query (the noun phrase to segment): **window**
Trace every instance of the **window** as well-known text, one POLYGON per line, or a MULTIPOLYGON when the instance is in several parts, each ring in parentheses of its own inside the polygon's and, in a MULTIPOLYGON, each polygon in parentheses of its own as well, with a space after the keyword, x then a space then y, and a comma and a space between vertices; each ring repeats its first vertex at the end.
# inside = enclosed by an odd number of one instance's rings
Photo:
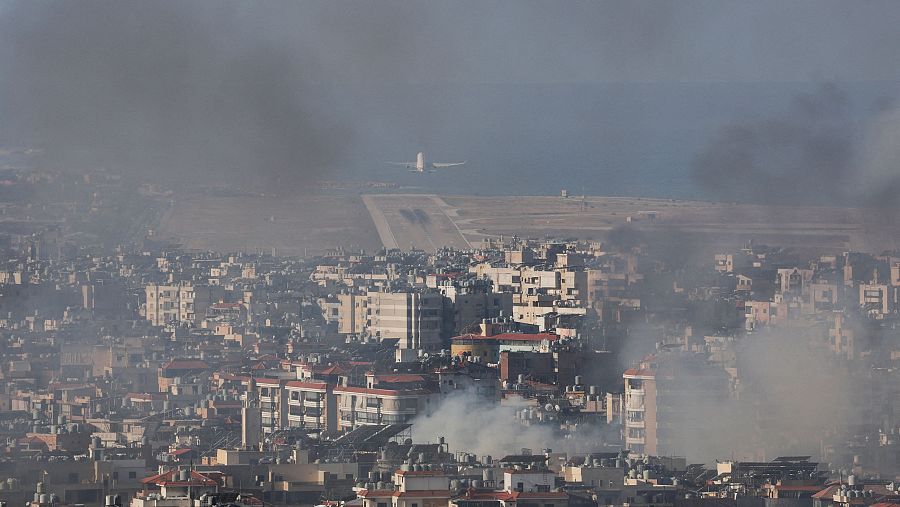
POLYGON ((132 471, 128 473, 128 478, 131 479, 135 479, 137 475, 135 471, 132 471))

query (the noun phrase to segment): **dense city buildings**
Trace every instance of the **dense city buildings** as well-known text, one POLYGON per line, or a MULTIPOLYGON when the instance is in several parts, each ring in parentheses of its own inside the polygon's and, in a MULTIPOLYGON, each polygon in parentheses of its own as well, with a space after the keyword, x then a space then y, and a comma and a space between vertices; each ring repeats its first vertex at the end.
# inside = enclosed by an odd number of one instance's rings
MULTIPOLYGON (((338 249, 310 257, 190 250, 176 243, 114 230, 115 246, 53 228, 4 232, 5 259, 0 278, 0 416, 7 445, 0 460, 0 500, 46 507, 64 504, 199 507, 214 505, 333 505, 429 507, 625 505, 663 506, 711 504, 872 505, 900 502, 900 444, 898 439, 900 254, 786 248, 752 243, 674 258, 670 247, 647 236, 628 241, 498 238, 464 249, 350 251, 338 249)), ((166 212, 157 195, 142 208, 166 212)))

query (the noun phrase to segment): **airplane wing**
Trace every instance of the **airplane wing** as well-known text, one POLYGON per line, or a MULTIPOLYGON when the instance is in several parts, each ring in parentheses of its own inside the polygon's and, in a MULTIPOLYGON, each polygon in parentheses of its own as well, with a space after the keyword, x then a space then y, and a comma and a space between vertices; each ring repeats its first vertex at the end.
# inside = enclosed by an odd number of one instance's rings
POLYGON ((458 166, 461 166, 467 163, 467 161, 463 161, 465 162, 453 163, 431 163, 431 166, 435 168, 446 168, 458 166))
POLYGON ((386 162, 386 164, 391 165, 395 165, 407 167, 415 167, 416 163, 414 162, 386 162))

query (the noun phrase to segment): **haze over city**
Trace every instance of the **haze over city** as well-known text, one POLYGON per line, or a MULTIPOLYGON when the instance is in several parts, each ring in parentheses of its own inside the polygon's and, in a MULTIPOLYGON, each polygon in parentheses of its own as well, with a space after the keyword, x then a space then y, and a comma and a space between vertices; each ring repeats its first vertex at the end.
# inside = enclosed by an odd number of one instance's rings
POLYGON ((900 108, 900 3, 884 1, 661 1, 523 2, 0 0, 0 506, 197 507, 227 506, 434 507, 900 507, 900 224, 900 108))

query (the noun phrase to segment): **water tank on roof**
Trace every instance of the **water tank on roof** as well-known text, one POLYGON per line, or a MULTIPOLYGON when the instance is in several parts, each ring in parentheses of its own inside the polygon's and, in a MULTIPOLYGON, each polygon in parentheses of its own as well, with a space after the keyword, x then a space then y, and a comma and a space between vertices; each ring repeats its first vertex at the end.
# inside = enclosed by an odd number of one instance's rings
POLYGON ((582 385, 582 383, 583 377, 579 375, 577 377, 576 375, 574 379, 575 385, 582 385))
POLYGON ((847 479, 847 484, 850 486, 855 486, 856 484, 856 477, 854 474, 850 474, 847 479))

